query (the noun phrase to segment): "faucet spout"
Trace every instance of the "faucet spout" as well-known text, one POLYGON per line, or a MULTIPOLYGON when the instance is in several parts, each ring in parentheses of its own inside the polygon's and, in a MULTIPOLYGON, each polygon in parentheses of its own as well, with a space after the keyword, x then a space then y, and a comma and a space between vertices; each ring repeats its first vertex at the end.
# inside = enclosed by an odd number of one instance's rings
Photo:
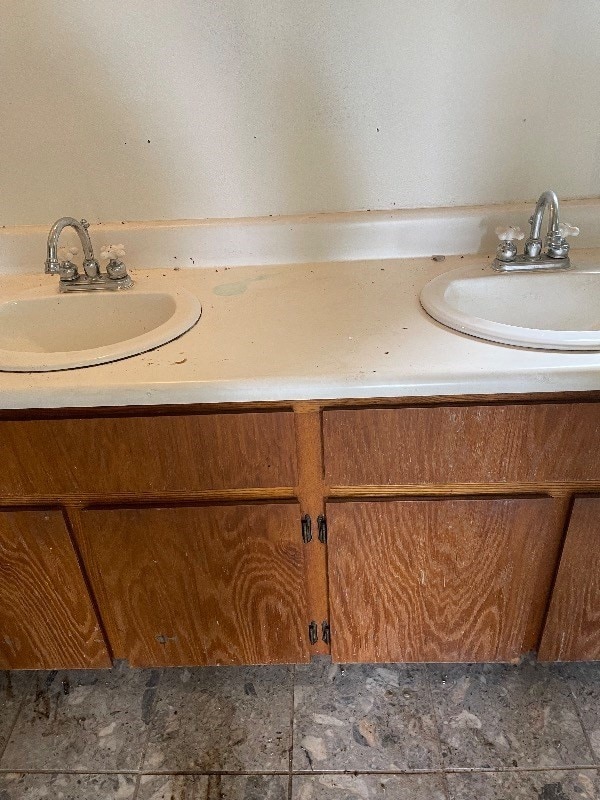
POLYGON ((531 238, 539 238, 545 209, 548 208, 548 233, 553 232, 558 230, 559 216, 559 202, 555 191, 549 190, 543 193, 538 200, 532 216, 530 219, 531 225, 531 238))
POLYGON ((77 233, 81 243, 84 255, 83 267, 86 275, 91 278, 99 276, 99 265, 94 256, 92 244, 87 230, 90 224, 85 220, 79 221, 71 217, 63 217, 56 221, 49 232, 47 248, 47 258, 45 264, 45 272, 51 274, 55 274, 59 272, 60 268, 60 262, 58 258, 58 242, 61 234, 65 227, 72 227, 77 233))
POLYGON ((541 236, 541 228, 545 211, 548 210, 548 221, 546 238, 547 254, 550 258, 564 258, 568 251, 568 246, 559 232, 559 202, 556 193, 551 190, 547 190, 539 197, 533 213, 529 220, 531 224, 530 235, 524 249, 526 257, 533 258, 538 258, 541 253, 543 244, 541 236))

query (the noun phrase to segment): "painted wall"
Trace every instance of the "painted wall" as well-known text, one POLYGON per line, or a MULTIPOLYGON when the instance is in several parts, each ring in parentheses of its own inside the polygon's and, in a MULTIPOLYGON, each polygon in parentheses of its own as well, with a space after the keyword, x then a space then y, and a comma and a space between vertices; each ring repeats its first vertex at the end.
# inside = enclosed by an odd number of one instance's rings
POLYGON ((67 212, 94 220, 201 218, 488 203, 532 199, 551 186, 566 198, 600 194, 600 3, 596 0, 217 0, 4 0, 0 12, 0 224, 48 223, 67 212))

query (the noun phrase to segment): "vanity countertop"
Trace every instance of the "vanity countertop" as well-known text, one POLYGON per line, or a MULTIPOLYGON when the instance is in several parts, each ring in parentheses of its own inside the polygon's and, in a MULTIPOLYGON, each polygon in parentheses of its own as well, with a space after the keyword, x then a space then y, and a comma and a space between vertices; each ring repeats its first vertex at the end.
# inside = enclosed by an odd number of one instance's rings
MULTIPOLYGON (((197 295, 204 309, 199 323, 182 337, 155 350, 102 366, 47 373, 0 373, 0 408, 7 409, 282 401, 328 399, 476 395, 600 390, 600 352, 557 352, 529 350, 490 343, 451 331, 429 318, 419 305, 419 291, 432 277, 462 266, 490 263, 482 256, 453 256, 441 262, 430 258, 252 267, 135 270, 132 274, 139 287, 159 289, 176 284, 197 295)), ((0 299, 8 299, 25 291, 57 292, 57 278, 37 274, 0 276, 0 299)), ((599 261, 599 249, 572 252, 574 265, 599 261)))

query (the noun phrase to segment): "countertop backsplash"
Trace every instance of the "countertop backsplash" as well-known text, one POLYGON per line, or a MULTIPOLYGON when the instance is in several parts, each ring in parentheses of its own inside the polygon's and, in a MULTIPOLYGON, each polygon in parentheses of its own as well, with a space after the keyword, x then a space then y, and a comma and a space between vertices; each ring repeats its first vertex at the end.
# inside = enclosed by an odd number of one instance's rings
MULTIPOLYGON (((224 267, 416 258, 437 255, 493 254, 497 244, 495 227, 511 224, 519 225, 526 230, 533 202, 513 204, 429 209, 418 209, 235 219, 92 222, 90 232, 95 248, 99 251, 102 245, 118 242, 126 246, 128 267, 142 269, 172 267, 186 268, 205 267, 224 267)), ((47 237, 53 218, 44 226, 0 227, 0 274, 43 273, 47 237)), ((574 248, 600 247, 600 199, 579 200, 561 200, 561 219, 578 226, 581 231, 574 248)), ((61 239, 63 245, 80 244, 68 228, 61 239)), ((87 208, 65 209, 65 213, 86 216, 87 208)))

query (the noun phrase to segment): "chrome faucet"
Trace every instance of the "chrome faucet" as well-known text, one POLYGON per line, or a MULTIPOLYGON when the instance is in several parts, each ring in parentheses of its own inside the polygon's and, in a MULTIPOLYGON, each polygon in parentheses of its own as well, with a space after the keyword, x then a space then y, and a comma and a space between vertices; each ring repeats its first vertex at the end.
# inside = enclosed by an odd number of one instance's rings
POLYGON ((579 235, 579 229, 566 223, 561 223, 559 219, 559 202, 555 191, 547 190, 539 197, 532 215, 529 219, 530 227, 529 237, 525 242, 523 255, 518 255, 514 241, 523 239, 525 235, 517 226, 495 229, 500 241, 492 268, 498 271, 523 271, 541 269, 570 269, 569 245, 565 237, 579 235), (541 229, 545 210, 548 215, 547 231, 544 242, 541 237, 541 229), (546 250, 542 252, 545 243, 546 250))
POLYGON ((89 223, 83 218, 81 222, 71 217, 63 217, 56 221, 49 232, 45 268, 46 274, 56 274, 60 276, 59 291, 64 292, 74 291, 115 290, 129 288, 133 285, 133 281, 127 272, 126 266, 119 258, 125 252, 112 246, 104 249, 108 262, 105 273, 101 272, 99 264, 94 255, 92 244, 88 233, 89 223), (78 235, 83 249, 84 256, 82 265, 84 274, 80 274, 78 269, 71 259, 78 252, 73 248, 69 249, 62 260, 59 256, 58 242, 61 234, 65 227, 72 227, 78 235))

